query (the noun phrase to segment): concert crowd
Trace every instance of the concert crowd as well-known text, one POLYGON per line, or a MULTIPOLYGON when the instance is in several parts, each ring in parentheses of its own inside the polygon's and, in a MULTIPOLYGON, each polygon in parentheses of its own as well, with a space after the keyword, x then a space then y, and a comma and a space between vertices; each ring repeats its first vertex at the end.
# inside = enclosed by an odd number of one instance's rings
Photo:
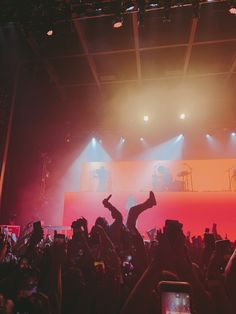
POLYGON ((166 220, 165 224, 161 230, 153 229, 147 231, 146 239, 140 233, 136 225, 138 218, 142 222, 142 212, 154 206, 158 206, 154 193, 151 191, 146 201, 130 208, 126 223, 118 209, 114 207, 111 201, 111 195, 102 201, 103 205, 110 212, 113 222, 110 226, 103 217, 99 217, 89 232, 86 217, 81 217, 71 223, 72 237, 68 237, 55 231, 53 235, 45 234, 40 222, 30 223, 22 229, 21 235, 17 238, 7 232, 7 228, 2 228, 0 236, 0 313, 39 314, 171 314, 236 314, 236 243, 226 239, 217 233, 217 227, 214 223, 211 230, 202 225, 202 235, 183 234, 181 222, 174 220, 166 220), (165 292, 162 287, 171 287, 176 301, 170 293, 164 298, 165 292), (188 292, 181 290, 181 286, 188 287, 188 292))

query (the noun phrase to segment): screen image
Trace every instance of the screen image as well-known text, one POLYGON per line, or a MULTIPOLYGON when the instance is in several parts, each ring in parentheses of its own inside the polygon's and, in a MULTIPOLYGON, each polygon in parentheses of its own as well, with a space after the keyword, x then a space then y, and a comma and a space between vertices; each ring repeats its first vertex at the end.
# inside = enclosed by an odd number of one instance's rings
POLYGON ((162 292, 162 297, 161 295, 162 301, 162 314, 191 314, 190 303, 190 297, 188 293, 168 292, 162 292))

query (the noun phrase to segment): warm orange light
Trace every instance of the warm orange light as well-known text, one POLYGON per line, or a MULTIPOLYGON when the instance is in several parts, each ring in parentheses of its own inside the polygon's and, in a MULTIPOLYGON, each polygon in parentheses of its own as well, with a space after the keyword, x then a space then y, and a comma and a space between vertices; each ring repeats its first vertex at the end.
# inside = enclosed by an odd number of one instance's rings
POLYGON ((118 28, 122 27, 123 23, 120 21, 118 21, 114 23, 113 26, 114 28, 118 28))
POLYGON ((47 34, 48 36, 52 36, 53 34, 53 29, 52 31, 51 29, 47 31, 47 34))

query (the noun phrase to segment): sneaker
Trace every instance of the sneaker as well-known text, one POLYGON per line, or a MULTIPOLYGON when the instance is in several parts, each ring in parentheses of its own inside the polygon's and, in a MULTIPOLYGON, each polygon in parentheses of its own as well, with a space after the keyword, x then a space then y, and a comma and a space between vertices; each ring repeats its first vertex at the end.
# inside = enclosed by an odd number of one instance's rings
POLYGON ((150 205, 153 206, 155 206, 157 204, 156 201, 154 193, 151 191, 150 190, 149 197, 150 205))

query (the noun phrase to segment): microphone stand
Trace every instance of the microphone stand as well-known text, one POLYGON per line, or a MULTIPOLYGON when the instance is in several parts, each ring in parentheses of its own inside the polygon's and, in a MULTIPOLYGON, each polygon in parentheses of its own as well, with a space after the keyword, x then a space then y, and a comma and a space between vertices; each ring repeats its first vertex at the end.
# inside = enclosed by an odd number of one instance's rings
POLYGON ((189 191, 193 192, 193 184, 192 171, 192 167, 190 166, 186 163, 183 164, 189 169, 190 186, 190 190, 189 191))
POLYGON ((228 174, 229 187, 229 191, 232 191, 232 183, 231 170, 236 167, 236 164, 234 164, 234 165, 227 169, 226 171, 228 174))

